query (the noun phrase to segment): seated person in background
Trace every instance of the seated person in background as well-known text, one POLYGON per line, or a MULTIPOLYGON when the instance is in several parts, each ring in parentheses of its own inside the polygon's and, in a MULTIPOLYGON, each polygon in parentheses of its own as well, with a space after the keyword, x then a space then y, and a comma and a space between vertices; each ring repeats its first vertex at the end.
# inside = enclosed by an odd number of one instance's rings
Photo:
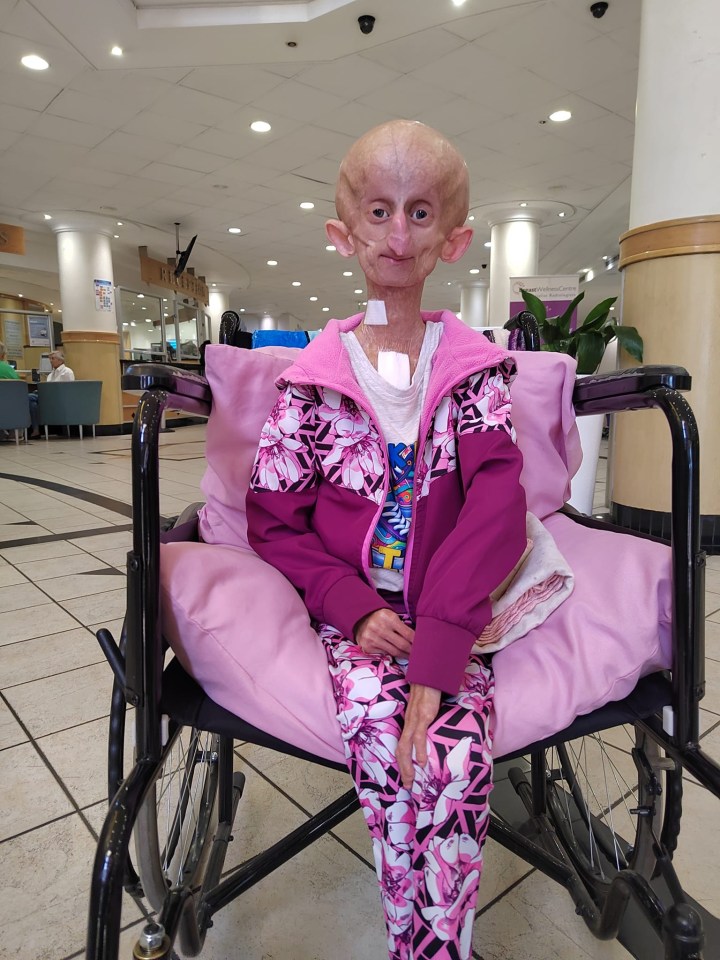
POLYGON ((20 378, 16 370, 7 361, 7 354, 5 344, 0 341, 0 380, 18 380, 20 378))
MULTIPOLYGON (((75 380, 75 376, 73 370, 66 365, 62 351, 56 350, 49 355, 49 359, 52 369, 47 378, 47 382, 70 382, 75 380)), ((39 439, 41 435, 39 428, 38 398, 37 393, 29 393, 29 399, 31 422, 31 439, 39 439)))
POLYGON ((367 313, 330 322, 278 381, 282 391, 262 433, 247 500, 248 540, 260 556, 281 571, 300 592, 326 651, 347 760, 372 839, 391 960, 467 960, 470 956, 492 780, 491 734, 487 726, 495 687, 490 663, 471 648, 492 618, 490 595, 515 567, 526 546, 526 498, 519 481, 522 463, 510 417, 514 363, 503 350, 468 328, 450 312, 420 312, 424 282, 439 261, 456 262, 468 248, 474 231, 465 224, 469 203, 468 171, 462 157, 444 136, 418 122, 392 121, 370 131, 354 144, 342 163, 336 191, 337 220, 327 222, 328 237, 343 257, 357 256, 367 282, 367 313))

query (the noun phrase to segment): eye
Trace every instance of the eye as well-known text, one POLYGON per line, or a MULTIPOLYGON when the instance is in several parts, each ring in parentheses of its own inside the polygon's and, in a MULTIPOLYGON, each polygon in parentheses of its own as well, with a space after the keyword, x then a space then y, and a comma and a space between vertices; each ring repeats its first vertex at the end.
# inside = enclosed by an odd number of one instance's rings
POLYGON ((388 216, 388 212, 383 208, 377 207, 372 210, 372 216, 378 219, 383 219, 388 216))
POLYGON ((412 213, 413 219, 418 220, 424 220, 429 216, 429 212, 424 208, 419 208, 412 213))

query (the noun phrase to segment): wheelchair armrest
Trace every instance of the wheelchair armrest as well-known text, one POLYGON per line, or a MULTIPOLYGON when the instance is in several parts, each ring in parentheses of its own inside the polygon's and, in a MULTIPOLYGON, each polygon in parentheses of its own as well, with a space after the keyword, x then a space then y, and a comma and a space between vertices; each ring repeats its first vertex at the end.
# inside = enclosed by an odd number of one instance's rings
POLYGON ((573 403, 577 415, 596 413, 609 413, 652 405, 650 398, 652 391, 662 388, 679 391, 688 391, 691 387, 691 375, 681 366, 649 365, 631 368, 585 377, 576 382, 573 393, 573 403))
POLYGON ((207 380, 199 374, 179 368, 162 364, 146 363, 137 363, 128 367, 122 378, 123 389, 130 390, 148 390, 161 389, 166 391, 175 398, 186 398, 211 404, 211 391, 207 380))

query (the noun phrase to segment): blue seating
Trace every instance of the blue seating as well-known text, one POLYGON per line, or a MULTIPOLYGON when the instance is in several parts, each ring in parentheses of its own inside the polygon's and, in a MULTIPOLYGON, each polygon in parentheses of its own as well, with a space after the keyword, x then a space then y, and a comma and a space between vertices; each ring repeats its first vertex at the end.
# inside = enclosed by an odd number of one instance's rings
POLYGON ((29 409, 27 384, 21 380, 1 380, 0 385, 0 430, 14 430, 16 444, 19 443, 18 431, 23 430, 27 441, 27 429, 31 423, 29 409))
POLYGON ((69 435, 69 426, 78 426, 81 440, 83 436, 83 425, 92 425, 93 438, 95 434, 95 425, 99 422, 102 381, 77 380, 70 382, 48 382, 38 384, 38 397, 39 423, 45 427, 45 436, 48 440, 48 425, 67 426, 69 435))

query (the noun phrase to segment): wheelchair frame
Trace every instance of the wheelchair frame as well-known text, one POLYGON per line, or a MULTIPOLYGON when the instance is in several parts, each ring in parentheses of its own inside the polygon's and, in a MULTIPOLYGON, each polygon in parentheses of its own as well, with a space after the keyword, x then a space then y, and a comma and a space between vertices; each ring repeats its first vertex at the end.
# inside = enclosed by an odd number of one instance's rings
MULTIPOLYGON (((108 756, 110 806, 98 843, 92 877, 87 939, 87 960, 117 960, 122 892, 142 893, 129 853, 130 836, 141 806, 161 770, 168 745, 163 715, 170 714, 171 731, 183 723, 219 734, 218 822, 201 889, 188 882, 169 889, 156 925, 149 924, 134 953, 135 957, 169 958, 177 935, 186 954, 198 955, 213 914, 359 808, 353 788, 270 848, 220 878, 243 783, 242 773, 233 775, 232 738, 242 739, 339 770, 344 767, 308 754, 270 736, 213 704, 174 660, 175 676, 182 690, 172 699, 172 686, 163 682, 164 643, 161 629, 160 588, 159 436, 163 411, 170 405, 193 415, 209 415, 212 398, 204 378, 162 365, 136 364, 123 377, 123 388, 144 390, 135 419, 132 441, 134 547, 128 556, 128 613, 120 647, 107 630, 98 631, 98 639, 115 675, 108 756), (123 778, 123 737, 126 703, 135 707, 136 761, 130 773, 123 778)), ((517 766, 509 775, 515 792, 508 800, 510 807, 522 799, 532 831, 513 826, 516 815, 498 813, 494 799, 489 836, 568 889, 581 916, 597 937, 631 943, 635 957, 656 958, 658 942, 664 944, 665 960, 700 960, 707 932, 714 938, 709 956, 719 956, 720 932, 714 922, 704 931, 699 911, 687 901, 670 861, 679 826, 679 791, 666 811, 662 837, 651 836, 658 874, 671 903, 666 909, 653 883, 630 870, 619 870, 602 902, 580 877, 572 853, 547 816, 550 773, 545 764, 545 748, 581 735, 631 721, 662 747, 681 775, 683 768, 720 799, 720 767, 699 748, 699 703, 704 694, 704 554, 699 547, 699 441, 693 413, 679 391, 690 389, 690 376, 680 367, 642 367, 578 380, 573 397, 577 415, 655 408, 663 410, 671 430, 673 452, 672 471, 673 666, 671 685, 663 674, 644 679, 629 698, 581 718, 554 738, 532 745, 496 763, 530 754, 530 782, 517 766), (626 929, 629 916, 637 927, 638 909, 655 944, 649 954, 626 929), (664 731, 660 709, 670 696, 674 728, 664 731)), ((193 539, 193 522, 170 532, 170 539, 193 539)), ((626 533, 630 531, 571 513, 578 522, 626 533)))

